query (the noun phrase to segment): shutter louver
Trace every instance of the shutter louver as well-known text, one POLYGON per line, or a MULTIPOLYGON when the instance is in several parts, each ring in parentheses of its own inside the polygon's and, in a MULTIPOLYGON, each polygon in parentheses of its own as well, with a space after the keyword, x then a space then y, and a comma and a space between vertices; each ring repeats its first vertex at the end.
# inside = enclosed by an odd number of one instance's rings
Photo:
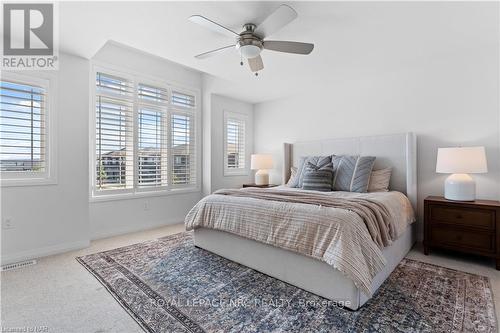
POLYGON ((1 81, 0 92, 0 104, 1 108, 0 117, 0 166, 2 172, 44 172, 46 169, 46 135, 45 128, 46 90, 40 87, 7 81, 1 81))
POLYGON ((138 87, 138 95, 139 99, 144 101, 146 102, 167 103, 168 99, 168 92, 166 89, 147 85, 145 84, 139 84, 138 87))
POLYGON ((176 106, 179 106, 189 108, 194 108, 195 106, 195 97, 191 95, 182 93, 174 90, 172 93, 172 104, 176 106))
POLYGON ((118 97, 129 97, 133 96, 134 88, 132 82, 116 76, 102 73, 97 73, 96 78, 96 83, 97 93, 112 95, 118 95, 118 97))
POLYGON ((173 111, 171 114, 170 125, 171 123, 171 137, 170 141, 171 149, 172 166, 171 173, 171 185, 192 185, 196 184, 196 155, 194 123, 194 115, 177 111, 173 111))

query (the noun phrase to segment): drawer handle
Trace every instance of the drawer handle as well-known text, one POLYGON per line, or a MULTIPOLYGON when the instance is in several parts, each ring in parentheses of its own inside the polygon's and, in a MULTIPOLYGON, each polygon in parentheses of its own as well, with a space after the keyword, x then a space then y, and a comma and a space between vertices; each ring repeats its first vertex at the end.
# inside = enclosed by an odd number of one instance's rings
POLYGON ((461 241, 462 239, 462 235, 456 235, 456 239, 457 241, 461 241))
POLYGON ((457 216, 456 214, 456 219, 461 219, 464 217, 460 214, 458 214, 457 216))

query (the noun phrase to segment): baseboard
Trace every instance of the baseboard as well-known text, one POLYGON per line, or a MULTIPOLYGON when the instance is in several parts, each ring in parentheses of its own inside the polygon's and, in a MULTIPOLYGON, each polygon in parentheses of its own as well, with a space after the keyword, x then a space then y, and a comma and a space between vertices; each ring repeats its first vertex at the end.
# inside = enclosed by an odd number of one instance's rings
POLYGON ((95 240, 117 236, 135 232, 144 231, 166 226, 176 224, 183 223, 185 217, 178 217, 180 218, 172 219, 167 221, 163 220, 159 221, 155 221, 147 223, 143 223, 139 225, 133 225, 122 227, 117 229, 109 230, 95 231, 91 231, 91 240, 95 240))
POLYGON ((33 249, 28 250, 6 255, 1 255, 1 265, 4 265, 27 260, 58 254, 74 250, 76 250, 88 247, 90 244, 90 240, 81 240, 79 241, 71 242, 44 247, 33 249))

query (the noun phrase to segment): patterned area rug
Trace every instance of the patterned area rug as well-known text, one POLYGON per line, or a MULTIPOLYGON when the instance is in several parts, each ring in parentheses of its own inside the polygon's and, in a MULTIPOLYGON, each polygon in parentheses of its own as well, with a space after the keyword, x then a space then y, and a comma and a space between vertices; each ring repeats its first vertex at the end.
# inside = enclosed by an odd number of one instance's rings
POLYGON ((201 249, 194 247, 191 233, 182 233, 172 236, 77 258, 107 289, 115 298, 142 327, 147 332, 392 332, 496 332, 496 322, 493 299, 489 280, 485 277, 448 269, 408 259, 404 259, 370 301, 358 311, 347 310, 325 299, 201 249))

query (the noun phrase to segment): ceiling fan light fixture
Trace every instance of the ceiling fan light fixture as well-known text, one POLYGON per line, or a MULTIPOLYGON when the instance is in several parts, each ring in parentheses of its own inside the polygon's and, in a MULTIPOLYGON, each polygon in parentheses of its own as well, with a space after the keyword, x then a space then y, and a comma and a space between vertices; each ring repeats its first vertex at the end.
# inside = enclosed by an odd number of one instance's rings
POLYGON ((260 55, 261 49, 259 46, 255 45, 244 45, 239 47, 239 50, 242 56, 248 59, 254 58, 260 55))

